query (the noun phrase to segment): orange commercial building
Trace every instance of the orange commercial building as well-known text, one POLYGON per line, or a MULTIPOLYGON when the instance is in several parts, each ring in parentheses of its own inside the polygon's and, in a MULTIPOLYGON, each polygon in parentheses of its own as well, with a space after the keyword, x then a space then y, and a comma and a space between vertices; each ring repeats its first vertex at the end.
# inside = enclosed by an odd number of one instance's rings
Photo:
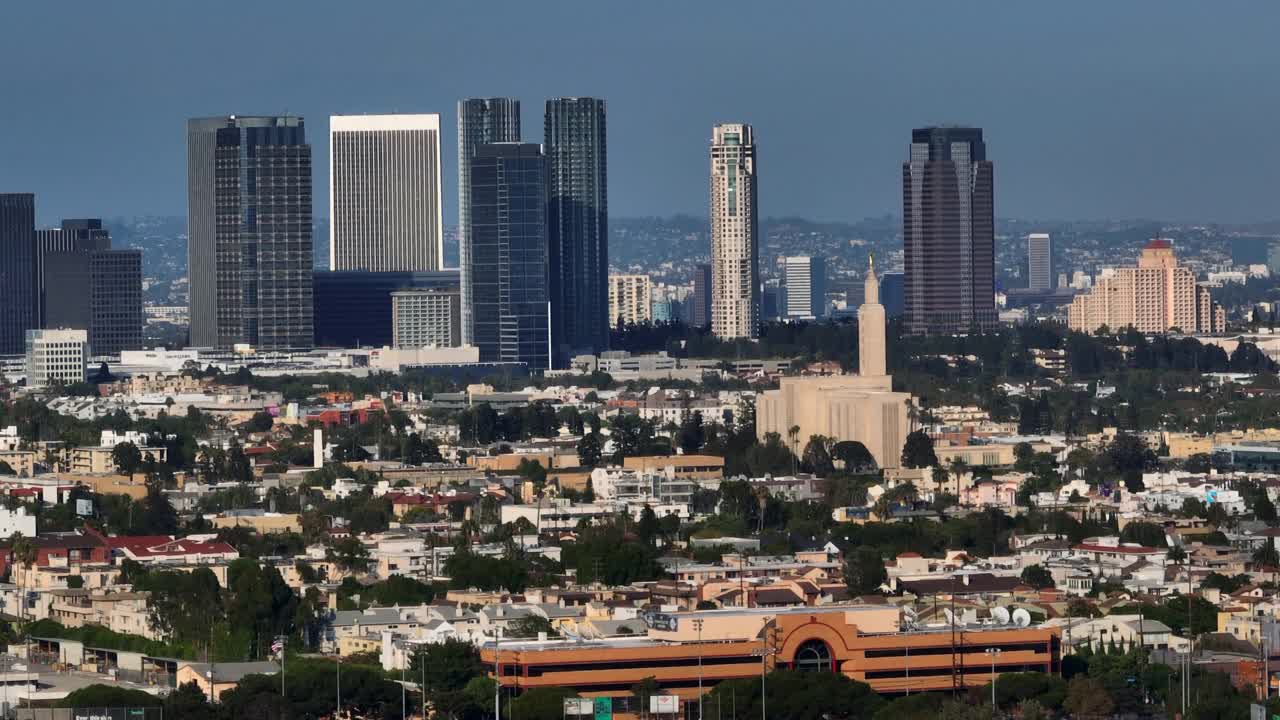
MULTIPOLYGON (((1057 628, 997 626, 943 627, 906 631, 899 630, 900 611, 895 605, 806 607, 790 609, 735 609, 648 616, 648 638, 578 642, 564 641, 499 642, 497 656, 501 685, 515 692, 547 686, 572 688, 584 696, 628 696, 632 686, 651 676, 666 691, 689 699, 697 696, 700 674, 706 691, 722 680, 760 676, 763 661, 767 669, 830 670, 869 684, 874 691, 885 694, 985 686, 996 673, 1031 671, 1059 673, 1060 639, 1057 628)), ((481 650, 482 661, 492 668, 495 662, 495 645, 488 642, 481 650)))

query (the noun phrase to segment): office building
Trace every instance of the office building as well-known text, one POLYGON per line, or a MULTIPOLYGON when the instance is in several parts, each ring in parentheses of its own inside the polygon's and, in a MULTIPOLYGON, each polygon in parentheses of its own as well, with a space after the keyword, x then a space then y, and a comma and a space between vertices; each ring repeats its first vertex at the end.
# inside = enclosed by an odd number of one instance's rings
POLYGON ((691 324, 696 327, 706 327, 711 324, 712 310, 712 264, 699 264, 694 267, 691 324))
POLYGON ((293 116, 229 116, 188 120, 188 262, 190 285, 191 345, 222 348, 244 343, 263 350, 310 348, 313 341, 312 155, 306 140, 304 119, 293 116))
POLYGON ((314 344, 318 347, 389 347, 395 341, 393 293, 404 290, 429 290, 458 293, 460 276, 457 270, 426 272, 316 271, 313 276, 315 329, 314 344))
POLYGON ((88 332, 82 329, 33 329, 26 332, 25 345, 27 373, 27 386, 32 387, 45 387, 52 384, 70 384, 84 381, 88 356, 88 332))
POLYGON ((478 145, 472 156, 469 181, 471 202, 468 233, 470 248, 470 302, 473 324, 473 342, 479 349, 481 362, 522 362, 531 370, 546 370, 551 364, 550 295, 548 285, 548 247, 546 181, 547 164, 541 146, 527 142, 478 145))
POLYGON ((425 288, 395 291, 392 295, 393 346, 397 348, 442 347, 452 347, 461 345, 460 318, 460 294, 457 288, 425 288))
POLYGON ((994 230, 993 167, 987 156, 981 128, 931 127, 913 130, 909 159, 903 166, 905 293, 906 332, 913 334, 950 334, 992 331, 999 325, 994 298, 994 230))
POLYGON ((1174 330, 1190 333, 1219 333, 1225 331, 1225 313, 1222 307, 1212 299, 1208 288, 1197 284, 1193 270, 1178 265, 1171 241, 1164 239, 1152 239, 1142 250, 1136 267, 1118 268, 1100 278, 1089 292, 1075 296, 1069 308, 1068 323, 1071 330, 1092 333, 1104 327, 1116 332, 1128 326, 1145 333, 1162 333, 1174 330))
POLYGON ((556 367, 567 367, 570 358, 579 354, 594 354, 608 349, 610 324, 608 298, 608 247, 607 158, 605 102, 599 98, 553 98, 546 102, 544 127, 546 160, 548 169, 548 207, 547 211, 552 322, 553 361, 556 367))
POLYGON ((476 147, 483 144, 519 142, 521 138, 520 113, 520 101, 509 98, 483 98, 458 101, 457 109, 458 187, 459 200, 458 209, 459 267, 461 274, 461 326, 464 345, 472 343, 472 329, 471 310, 468 300, 470 296, 470 273, 469 252, 470 244, 468 234, 470 211, 470 161, 476 147))
POLYGON ((41 269, 41 326, 47 329, 63 328, 86 330, 90 355, 118 355, 123 351, 140 349, 143 343, 142 252, 136 249, 112 249, 110 236, 98 219, 64 220, 60 228, 37 231, 38 265, 41 269))
POLYGON ((711 324, 714 335, 722 339, 756 338, 760 323, 760 281, 758 267, 758 229, 756 191, 756 148, 751 125, 730 123, 715 125, 710 148, 710 202, 712 279, 711 324))
POLYGON ((609 275, 609 317, 612 325, 639 324, 646 324, 652 321, 653 290, 650 277, 646 275, 609 275))
POLYGON ((784 258, 785 306, 781 314, 784 319, 820 319, 826 317, 825 276, 825 263, 823 259, 809 256, 789 256, 784 258))
POLYGON ((26 332, 38 325, 38 306, 34 230, 34 195, 29 193, 2 193, 0 197, 0 355, 18 355, 24 351, 26 332))
MULTIPOLYGON (((720 581, 726 594, 742 604, 708 612, 646 613, 641 620, 647 631, 639 637, 610 638, 584 643, 580 639, 485 642, 480 647, 480 659, 492 672, 501 662, 501 672, 493 674, 506 689, 524 691, 539 688, 567 689, 609 703, 609 697, 646 680, 688 704, 688 716, 697 716, 698 695, 727 680, 759 679, 765 657, 771 670, 838 673, 867 684, 877 693, 929 692, 950 693, 989 686, 1003 673, 1035 672, 1053 676, 1060 672, 1061 642, 1060 628, 991 624, 907 630, 899 608, 892 605, 841 604, 787 608, 768 607, 769 593, 730 579, 720 581), (742 586, 746 593, 731 593, 742 586)), ((733 570, 715 566, 721 577, 733 570)), ((706 717, 715 717, 715 709, 708 704, 706 717)), ((770 717, 789 716, 775 711, 770 717)))
POLYGON ((440 116, 436 114, 330 116, 330 170, 329 269, 334 270, 405 271, 430 271, 442 268, 444 255, 441 198, 440 116))
POLYGON ((1028 289, 1034 292, 1046 292, 1053 289, 1052 245, 1050 236, 1045 233, 1032 233, 1027 236, 1027 251, 1028 289))
POLYGON ((37 302, 37 326, 44 328, 49 327, 46 314, 47 288, 44 262, 47 255, 60 252, 89 251, 110 248, 110 234, 102 226, 101 219, 67 219, 62 221, 61 226, 57 228, 37 229, 35 233, 35 262, 37 302))
POLYGON ((858 311, 859 353, 859 373, 855 375, 781 377, 778 389, 762 392, 757 399, 756 420, 758 436, 763 442, 770 432, 793 442, 793 452, 800 453, 813 435, 820 435, 839 441, 856 441, 864 444, 880 468, 897 468, 900 464, 900 454, 911 427, 910 408, 915 401, 909 393, 892 391, 892 378, 887 371, 886 313, 879 301, 879 287, 873 267, 869 265, 864 285, 865 299, 858 311))

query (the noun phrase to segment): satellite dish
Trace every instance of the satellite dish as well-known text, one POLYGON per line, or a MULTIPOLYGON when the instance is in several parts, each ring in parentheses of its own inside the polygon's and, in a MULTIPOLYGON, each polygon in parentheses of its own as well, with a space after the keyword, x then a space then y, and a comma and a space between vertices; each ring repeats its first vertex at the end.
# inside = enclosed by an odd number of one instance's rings
POLYGON ((991 619, 998 624, 1003 625, 1009 624, 1011 617, 1009 610, 1003 607, 997 606, 991 609, 991 619))
POLYGON ((948 608, 944 608, 943 611, 944 616, 948 625, 956 625, 955 617, 952 611, 948 608))
POLYGON ((978 623, 978 617, 976 609, 969 609, 962 612, 961 620, 965 625, 978 623))
POLYGON ((1019 627, 1028 627, 1031 623, 1031 618, 1030 614, 1026 609, 1018 608, 1012 613, 1012 620, 1015 625, 1019 627))

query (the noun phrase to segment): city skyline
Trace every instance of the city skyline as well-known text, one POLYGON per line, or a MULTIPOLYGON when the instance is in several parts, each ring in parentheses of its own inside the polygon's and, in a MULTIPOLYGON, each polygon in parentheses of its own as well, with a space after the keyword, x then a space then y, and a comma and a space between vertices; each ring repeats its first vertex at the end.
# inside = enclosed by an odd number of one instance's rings
MULTIPOLYGON (((743 117, 770 139, 770 184, 762 194, 760 214, 846 221, 899 212, 892 172, 902 154, 901 128, 950 121, 985 127, 1002 162, 999 217, 1086 219, 1159 217, 1174 221, 1236 222, 1275 219, 1270 189, 1280 184, 1280 143, 1253 119, 1280 111, 1280 98, 1253 89, 1265 86, 1270 66, 1265 29, 1280 8, 1255 8, 1250 12, 1175 2, 1162 4, 1162 33, 1149 33, 1150 16, 1142 8, 1099 6, 1095 14, 1052 8, 976 8, 943 31, 918 8, 805 7, 758 28, 749 16, 720 18, 709 8, 682 8, 677 23, 661 9, 628 8, 612 13, 573 2, 544 9, 512 7, 512 22, 498 28, 481 21, 487 9, 456 7, 443 24, 412 22, 429 11, 405 8, 403 22, 367 18, 338 4, 299 19, 308 28, 287 49, 264 35, 284 9, 260 9, 261 27, 234 29, 261 40, 259 56, 208 60, 236 14, 210 19, 211 33, 184 33, 192 11, 179 7, 58 10, 58 3, 20 5, 1 34, 14 62, 32 53, 37 29, 56 26, 66 38, 119 37, 119 51, 96 60, 91 70, 76 55, 49 59, 38 73, 16 73, 7 92, 9 132, 0 138, 0 191, 38 193, 38 227, 66 216, 183 215, 181 133, 173 130, 184 118, 228 112, 302 115, 311 118, 312 133, 325 133, 331 113, 441 112, 444 196, 454 196, 454 106, 459 99, 488 94, 523 98, 526 126, 535 128, 542 99, 569 94, 593 95, 611 103, 614 217, 703 213, 700 149, 707 124, 743 117), (818 97, 856 120, 854 140, 831 145, 789 109, 818 97), (526 27, 579 31, 586 45, 574 53, 553 53, 520 63, 517 37, 526 27), (706 62, 743 42, 778 42, 782 51, 753 59, 731 83, 708 71, 706 62), (490 53, 449 74, 436 71, 443 59, 464 53, 483 36, 490 53), (888 67, 878 60, 908 39, 938 48, 888 67), (940 55, 966 70, 960 84, 934 74, 927 63, 940 55), (288 84, 249 70, 264 57, 279 63, 288 84), (338 29, 354 26, 348 52, 334 55, 338 29), (665 36, 668 50, 657 55, 641 37, 665 36), (58 143, 31 142, 47 130, 63 139, 58 143), (425 28, 429 38, 399 41, 425 28), (92 115, 71 111, 86 104, 97 108, 92 115)), ((317 142, 314 181, 317 208, 327 207, 327 149, 317 142)), ((446 202, 444 223, 457 224, 457 207, 446 202)))

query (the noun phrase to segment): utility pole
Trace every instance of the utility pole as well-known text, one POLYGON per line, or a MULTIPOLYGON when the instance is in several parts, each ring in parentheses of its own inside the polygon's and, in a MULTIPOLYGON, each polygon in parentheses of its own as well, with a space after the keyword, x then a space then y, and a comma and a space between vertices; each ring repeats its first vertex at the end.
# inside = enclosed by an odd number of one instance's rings
POLYGON ((495 720, 500 720, 500 698, 501 682, 499 652, 501 633, 501 629, 495 625, 494 635, 495 641, 494 661, 495 665, 495 712, 494 716, 495 720))

